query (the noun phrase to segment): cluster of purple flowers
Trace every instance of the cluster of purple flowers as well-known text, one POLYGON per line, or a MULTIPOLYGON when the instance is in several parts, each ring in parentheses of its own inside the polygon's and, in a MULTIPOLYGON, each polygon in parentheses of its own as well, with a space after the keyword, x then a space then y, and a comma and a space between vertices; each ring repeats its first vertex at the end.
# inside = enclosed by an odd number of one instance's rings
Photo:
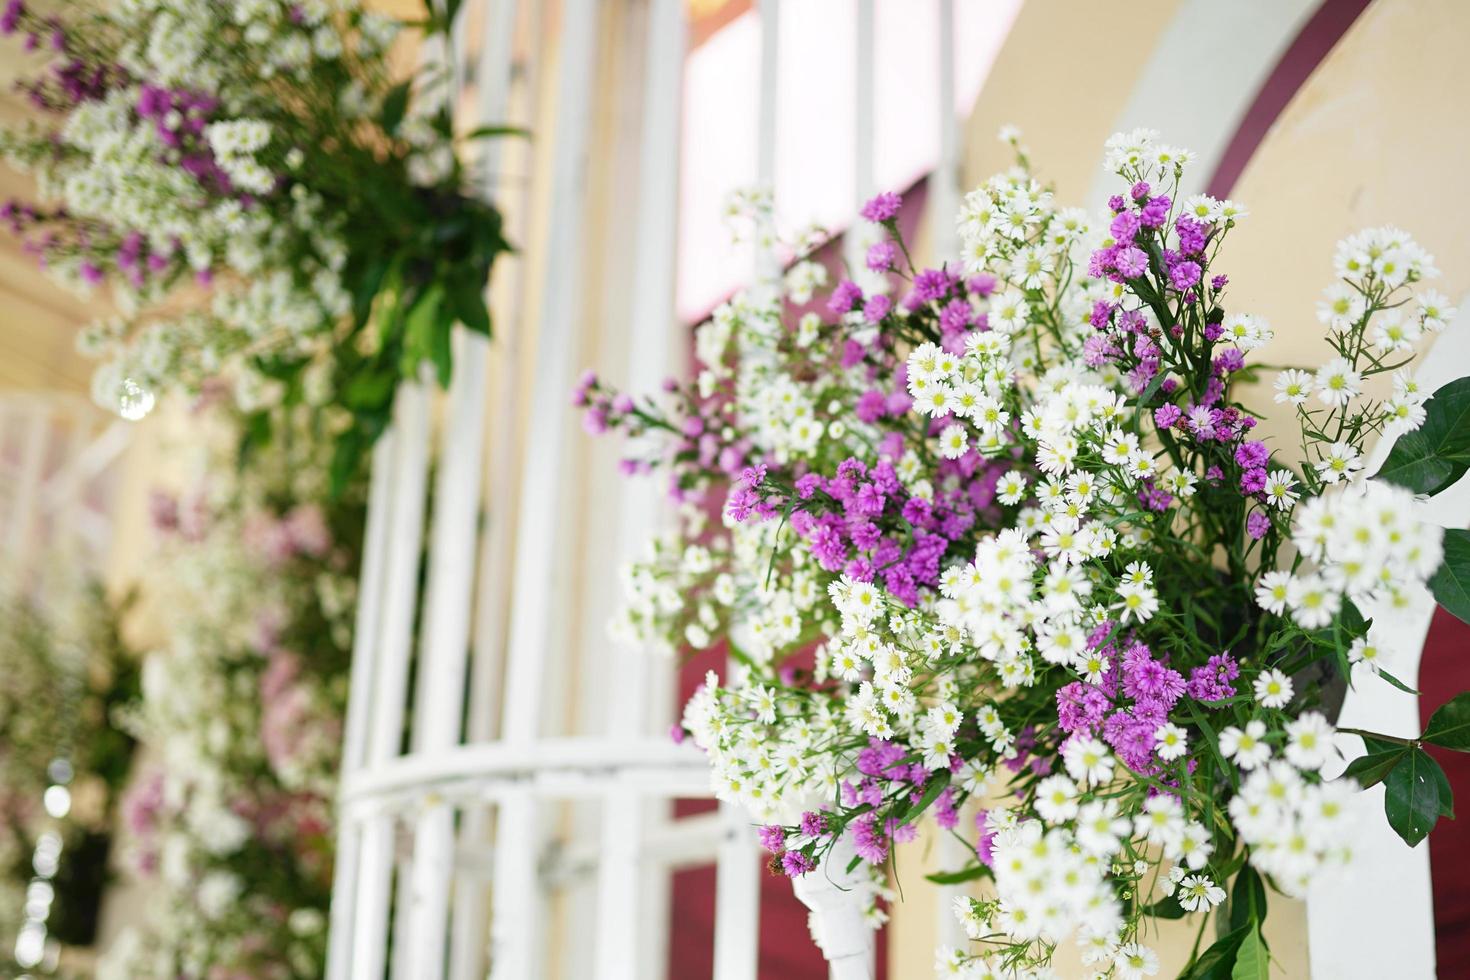
MULTIPOLYGON (((979 511, 991 503, 998 474, 977 455, 945 462, 939 483, 947 489, 936 492, 933 502, 908 495, 901 485, 890 459, 900 454, 901 436, 891 433, 879 462, 870 468, 854 456, 843 461, 832 478, 808 472, 795 481, 797 504, 790 517, 792 528, 808 542, 813 556, 826 571, 841 571, 864 583, 881 579, 888 592, 911 606, 918 604, 921 587, 937 587, 943 559, 951 543, 961 540, 974 524, 979 511)), ((779 512, 779 507, 768 499, 758 504, 757 484, 743 478, 732 492, 727 509, 734 519, 767 518, 779 512)))
MULTIPOLYGON (((787 849, 786 831, 781 825, 765 825, 757 829, 757 837, 762 847, 773 855, 770 866, 772 873, 780 873, 792 878, 798 877, 815 869, 816 865, 815 859, 803 849, 787 849)), ((809 843, 830 835, 826 814, 814 811, 807 811, 802 814, 799 826, 800 835, 809 843)))
POLYGON ((1239 676, 1239 664, 1226 652, 1212 656, 1206 664, 1193 669, 1188 680, 1140 642, 1114 642, 1114 623, 1103 623, 1088 638, 1088 649, 1104 655, 1110 666, 1097 685, 1079 681, 1063 686, 1057 693, 1058 727, 1071 735, 1100 736, 1132 771, 1147 775, 1161 775, 1164 769, 1155 753, 1156 733, 1183 696, 1207 703, 1223 700, 1234 695, 1233 681, 1239 676))
MULTIPOLYGON (((110 88, 124 80, 123 68, 106 64, 90 65, 78 58, 70 57, 51 66, 50 78, 19 82, 16 87, 25 93, 36 108, 48 111, 64 112, 83 102, 102 98, 110 88)), ((30 12, 23 0, 8 0, 0 14, 0 35, 9 36, 25 31, 24 48, 28 51, 37 51, 44 45, 57 54, 66 55, 70 50, 69 38, 62 21, 55 17, 37 17, 30 12)))
MULTIPOLYGON (((913 802, 919 799, 932 774, 919 763, 904 763, 908 751, 902 744, 871 738, 868 746, 859 752, 855 767, 862 778, 856 782, 844 781, 841 788, 843 805, 849 807, 868 805, 875 809, 853 820, 849 828, 856 853, 869 863, 878 864, 886 859, 890 844, 911 842, 917 835, 916 825, 891 817, 880 823, 877 809, 890 793, 907 794, 913 802)), ((934 812, 941 827, 952 828, 958 819, 953 790, 946 788, 935 801, 934 812)), ((962 760, 955 755, 951 766, 956 769, 962 760)))

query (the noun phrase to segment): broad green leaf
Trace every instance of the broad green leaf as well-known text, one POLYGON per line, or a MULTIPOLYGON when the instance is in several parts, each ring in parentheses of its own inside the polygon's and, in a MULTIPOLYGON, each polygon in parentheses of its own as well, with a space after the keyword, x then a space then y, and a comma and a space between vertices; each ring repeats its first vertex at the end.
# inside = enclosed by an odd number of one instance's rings
POLYGON ((394 85, 384 97, 380 117, 380 125, 388 134, 395 134, 406 114, 412 86, 412 79, 394 85))
POLYGON ((1218 940, 1203 953, 1190 967, 1180 974, 1179 980, 1230 980, 1239 950, 1247 934, 1253 930, 1253 926, 1248 925, 1231 932, 1218 940))
POLYGON ((1244 938, 1238 951, 1231 974, 1232 980, 1268 980, 1270 973, 1269 967, 1270 957, 1265 942, 1261 934, 1258 922, 1253 922, 1244 938))
POLYGON ((1397 747, 1390 750, 1370 753, 1354 760, 1349 764, 1342 776, 1357 779, 1361 787, 1366 789, 1382 781, 1407 755, 1409 747, 1397 747))
POLYGON ((1425 404, 1426 419, 1418 430, 1404 434, 1394 444, 1377 477, 1424 494, 1434 495, 1454 484, 1470 469, 1470 377, 1457 379, 1440 388, 1425 404))
POLYGON ((1440 816, 1449 819, 1455 819, 1453 807, 1453 790, 1442 767, 1430 755, 1430 759, 1433 764, 1429 770, 1438 783, 1439 801, 1439 808, 1438 812, 1440 816))
POLYGON ((1429 833, 1437 821, 1440 813, 1439 778, 1432 770, 1439 768, 1430 756, 1419 749, 1412 749, 1404 760, 1390 771, 1386 778, 1385 810, 1390 826, 1411 847, 1419 844, 1429 833))
POLYGON ((1422 735, 1422 740, 1446 748, 1462 751, 1470 751, 1470 692, 1464 692, 1445 703, 1433 713, 1422 735))
POLYGON ((1444 536, 1444 557, 1442 565, 1430 580, 1429 585, 1436 601, 1448 611, 1464 622, 1470 623, 1470 532, 1463 529, 1448 529, 1444 536))
POLYGON ((1235 930, 1247 925, 1264 921, 1267 913, 1267 897, 1264 883, 1259 874, 1251 865, 1246 864, 1237 876, 1230 894, 1230 928, 1235 930))

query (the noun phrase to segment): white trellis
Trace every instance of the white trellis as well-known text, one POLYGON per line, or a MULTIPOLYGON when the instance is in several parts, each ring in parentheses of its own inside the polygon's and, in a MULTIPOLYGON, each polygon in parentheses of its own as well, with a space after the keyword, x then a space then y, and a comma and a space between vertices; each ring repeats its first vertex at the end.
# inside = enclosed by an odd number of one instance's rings
MULTIPOLYGON (((453 384, 442 396, 426 384, 401 387, 391 427, 375 447, 346 731, 328 974, 334 980, 383 977, 530 978, 549 973, 550 890, 566 878, 594 871, 591 973, 605 978, 656 978, 664 971, 670 872, 713 861, 717 869, 714 957, 716 980, 750 980, 756 976, 760 867, 749 818, 732 808, 678 822, 670 818, 670 799, 710 795, 703 756, 663 736, 672 704, 673 667, 632 650, 613 650, 607 726, 595 735, 556 735, 545 710, 549 672, 563 663, 551 653, 567 598, 557 590, 565 522, 557 491, 568 456, 569 406, 583 306, 578 276, 592 258, 584 224, 598 72, 613 45, 635 45, 642 76, 634 104, 640 117, 626 378, 631 388, 651 388, 669 371, 672 330, 682 71, 686 47, 683 0, 564 0, 554 15, 537 2, 487 0, 463 15, 483 33, 471 79, 478 123, 506 122, 518 85, 517 119, 540 121, 533 148, 548 187, 507 180, 501 152, 492 147, 479 161, 482 177, 512 213, 544 194, 549 212, 533 253, 497 275, 496 371, 483 339, 458 330, 453 384), (568 801, 592 802, 599 808, 600 831, 555 851, 547 829, 568 801), (555 51, 550 113, 541 111, 542 50, 555 51), (518 369, 527 342, 535 346, 534 368, 523 382, 518 369), (517 454, 515 419, 524 400, 528 428, 517 454), (517 36, 533 55, 517 61, 517 36)), ((848 891, 803 889, 835 977, 868 978, 874 973, 873 944, 848 891)), ((775 185, 779 2, 759 4, 762 41, 756 171, 762 186, 775 185)), ((853 0, 860 22, 855 184, 859 196, 873 191, 873 1, 853 0)), ((941 161, 932 195, 935 207, 953 208, 956 153, 951 0, 941 0, 941 161)), ((649 489, 633 486, 617 505, 619 551, 625 559, 658 523, 658 503, 649 489)), ((767 247, 756 259, 758 284, 770 284, 780 272, 778 255, 767 247)), ((453 41, 461 52, 472 46, 463 29, 453 41)))

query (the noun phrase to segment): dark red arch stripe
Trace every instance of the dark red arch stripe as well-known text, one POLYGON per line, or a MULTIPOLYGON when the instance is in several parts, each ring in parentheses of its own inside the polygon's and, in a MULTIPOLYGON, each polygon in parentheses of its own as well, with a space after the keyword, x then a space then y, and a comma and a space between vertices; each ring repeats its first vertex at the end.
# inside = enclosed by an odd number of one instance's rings
POLYGON ((1208 185, 1208 193, 1219 198, 1226 197, 1269 130, 1312 73, 1366 8, 1371 0, 1324 0, 1302 27, 1265 80, 1223 154, 1208 185))

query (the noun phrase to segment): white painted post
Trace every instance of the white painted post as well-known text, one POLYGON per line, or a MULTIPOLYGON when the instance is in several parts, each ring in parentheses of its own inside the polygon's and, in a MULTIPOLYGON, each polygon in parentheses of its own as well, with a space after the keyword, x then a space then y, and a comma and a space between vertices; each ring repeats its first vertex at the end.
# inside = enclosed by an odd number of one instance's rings
MULTIPOLYGON (((737 805, 722 804, 720 810, 726 829, 716 862, 716 912, 714 946, 714 980, 754 980, 758 970, 760 865, 749 816, 737 805)), ((757 146, 757 185, 771 194, 771 215, 755 237, 755 265, 756 287, 763 301, 779 289, 780 266, 774 240, 774 209, 776 201, 776 149, 778 124, 780 0, 762 0, 758 8, 761 32, 761 51, 757 146)))
MULTIPOLYGON (((454 337, 454 367, 436 476, 426 592, 411 751, 432 754, 452 749, 460 741, 468 647, 485 414, 486 338, 457 326, 454 337)), ((415 980, 434 980, 444 975, 453 845, 453 808, 430 801, 421 809, 416 823, 409 918, 408 952, 410 975, 415 980)))
MULTIPOLYGON (((393 460, 380 592, 381 616, 376 629, 376 648, 367 665, 371 669, 364 767, 384 764, 400 754, 406 708, 408 672, 421 552, 427 464, 428 393, 423 383, 402 383, 397 391, 392 427, 395 434, 393 460)), ((376 812, 362 820, 361 838, 353 844, 358 852, 350 945, 342 976, 354 979, 382 977, 388 943, 384 942, 388 920, 393 863, 393 816, 376 812)))
MULTIPOLYGON (((499 689, 497 674, 502 651, 496 630, 500 617, 491 614, 507 584, 503 573, 511 546, 501 510, 509 512, 517 389, 513 360, 517 346, 517 323, 498 323, 497 338, 512 369, 503 373, 494 418, 496 454, 482 480, 491 482, 486 520, 475 561, 479 582, 471 660, 468 670, 469 706, 464 735, 468 741, 483 741, 491 736, 499 708, 490 693, 499 689)), ((494 0, 486 13, 476 75, 476 120, 481 124, 502 124, 507 121, 519 0, 494 0)), ((462 869, 456 877, 450 929, 449 976, 454 980, 482 980, 486 972, 488 908, 485 880, 473 869, 462 869)), ((457 850, 489 846, 489 804, 476 802, 462 811, 457 850)), ((491 139, 479 145, 474 169, 483 194, 496 197, 501 166, 501 141, 491 139)), ((521 276, 500 277, 502 283, 519 294, 521 276)))
POLYGON ((929 188, 929 221, 935 261, 955 261, 958 257, 958 233, 956 221, 960 197, 958 139, 959 124, 956 102, 956 60, 954 33, 954 0, 938 0, 938 105, 939 157, 929 188))
MULTIPOLYGON (((388 530, 398 453, 398 433, 391 427, 381 435, 373 451, 362 567, 359 579, 352 662, 340 777, 344 782, 366 765, 373 685, 380 648, 379 633, 385 575, 388 562, 388 530)), ((339 825, 331 906, 327 972, 328 980, 352 980, 357 893, 362 842, 358 817, 339 805, 339 825)))
MULTIPOLYGON (((569 288, 581 268, 581 231, 593 74, 596 68, 600 5, 593 0, 569 0, 563 5, 557 105, 558 115, 552 165, 551 214, 546 253, 554 259, 542 282, 542 316, 519 513, 514 582, 515 605, 510 626, 503 738, 509 743, 529 746, 538 737, 543 704, 543 680, 556 601, 555 577, 561 516, 557 508, 571 380, 570 351, 576 334, 579 291, 569 288)), ((542 899, 536 874, 541 837, 536 799, 528 792, 509 794, 498 816, 494 867, 491 969, 496 980, 518 980, 539 975, 542 899)))
MULTIPOLYGON (((653 390, 667 371, 668 336, 675 323, 674 300, 681 91, 685 43, 683 0, 650 0, 647 9, 638 208, 627 383, 631 390, 653 390)), ((663 824, 669 805, 645 798, 635 787, 625 786, 610 792, 603 809, 597 903, 595 951, 598 975, 606 980, 646 980, 664 971, 664 949, 647 946, 645 928, 649 920, 667 921, 667 876, 643 866, 642 855, 648 822, 663 824)), ((671 674, 672 665, 628 644, 613 645, 615 693, 609 705, 609 735, 616 740, 647 734, 649 718, 665 718, 669 706, 652 702, 654 673, 671 674)), ((635 556, 658 521, 659 493, 645 481, 627 481, 622 494, 618 552, 626 558, 635 556)))
POLYGON ((866 247, 869 243, 862 232, 868 230, 856 213, 876 190, 873 161, 875 142, 875 19, 874 0, 855 0, 856 41, 853 61, 855 76, 854 97, 855 113, 853 155, 853 212, 852 221, 844 238, 844 257, 851 276, 866 289, 877 276, 866 270, 864 263, 866 247))
MULTIPOLYGON (((938 104, 939 158, 929 184, 928 222, 934 263, 953 262, 958 259, 958 235, 956 217, 960 195, 958 156, 958 120, 955 94, 954 0, 937 0, 938 4, 938 104)), ((965 892, 963 886, 948 885, 938 887, 936 918, 939 944, 963 948, 967 941, 963 928, 953 913, 953 899, 965 892)), ((948 869, 961 866, 969 856, 963 843, 951 833, 936 827, 939 839, 936 851, 941 866, 948 869)))

